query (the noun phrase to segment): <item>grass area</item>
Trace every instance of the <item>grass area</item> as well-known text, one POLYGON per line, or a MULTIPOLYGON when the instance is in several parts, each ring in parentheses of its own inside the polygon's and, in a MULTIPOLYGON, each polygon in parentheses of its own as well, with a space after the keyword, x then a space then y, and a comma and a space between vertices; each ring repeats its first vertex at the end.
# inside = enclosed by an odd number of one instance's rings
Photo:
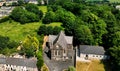
POLYGON ((5 36, 7 36, 11 39, 16 41, 20 41, 24 39, 25 36, 29 34, 34 35, 38 34, 36 32, 41 24, 42 23, 36 22, 32 23, 28 23, 24 25, 19 24, 21 23, 15 22, 9 23, 9 21, 5 22, 0 24, 0 35, 5 36))
POLYGON ((57 26, 61 26, 63 24, 60 22, 54 22, 46 25, 49 26, 54 26, 52 27, 57 26))
POLYGON ((47 68, 46 64, 44 64, 41 69, 41 71, 49 71, 48 66, 47 68))
MULTIPOLYGON (((12 21, 14 22, 10 23, 9 22, 8 20, 7 22, 1 23, 0 26, 0 35, 4 36, 8 36, 11 40, 14 40, 18 42, 23 40, 28 34, 35 35, 37 35, 37 31, 39 28, 41 24, 42 26, 41 22, 25 23, 27 24, 21 25, 20 23, 12 21)), ((59 26, 63 23, 57 22, 53 22, 53 23, 46 25, 49 26, 54 26, 52 27, 56 26, 59 26)))
POLYGON ((76 67, 76 71, 110 71, 110 69, 105 67, 107 66, 100 61, 96 60, 93 61, 91 63, 85 62, 77 62, 76 67), (87 68, 88 68, 88 69, 87 70, 87 68))
POLYGON ((109 0, 111 4, 112 3, 120 3, 120 0, 109 0))
MULTIPOLYGON (((7 36, 12 40, 19 42, 23 40, 28 34, 35 35, 37 35, 37 31, 39 28, 41 24, 42 26, 42 23, 41 22, 37 22, 27 23, 23 25, 18 22, 12 21, 11 24, 8 20, 7 22, 0 23, 0 35, 5 36, 7 36)), ((46 24, 48 26, 54 26, 52 27, 56 26, 59 26, 63 23, 57 22, 52 22, 54 23, 46 24)), ((44 13, 47 12, 47 6, 39 6, 39 7, 44 13)))
POLYGON ((39 6, 39 9, 42 10, 43 13, 45 14, 47 11, 47 6, 39 6))

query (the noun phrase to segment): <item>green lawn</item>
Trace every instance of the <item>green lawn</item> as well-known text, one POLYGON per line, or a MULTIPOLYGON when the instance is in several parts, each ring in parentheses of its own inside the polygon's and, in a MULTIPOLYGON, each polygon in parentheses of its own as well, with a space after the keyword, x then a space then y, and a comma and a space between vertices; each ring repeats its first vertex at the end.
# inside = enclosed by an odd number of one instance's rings
MULTIPOLYGON (((11 22, 13 23, 9 23, 9 21, 2 23, 0 23, 0 35, 4 36, 8 36, 10 39, 18 42, 22 40, 29 34, 33 35, 37 35, 37 32, 41 24, 42 26, 42 23, 40 22, 27 23, 23 25, 17 22, 13 21, 11 22)), ((54 22, 46 25, 49 26, 54 26, 52 27, 56 26, 59 26, 63 23, 58 22, 54 22)), ((39 7, 44 13, 47 12, 47 6, 39 6, 39 7)))
POLYGON ((54 26, 52 27, 57 26, 61 26, 63 24, 60 22, 54 22, 46 25, 49 26, 54 26))
POLYGON ((112 3, 120 3, 120 0, 109 0, 111 4, 112 3))
MULTIPOLYGON (((12 21, 14 22, 10 23, 9 22, 8 20, 7 22, 1 23, 0 26, 0 35, 4 36, 8 36, 11 40, 19 41, 18 42, 24 39, 28 34, 35 35, 37 34, 37 31, 40 26, 41 24, 42 26, 41 22, 27 23, 28 24, 21 25, 20 23, 12 21)), ((54 23, 49 24, 46 26, 54 26, 52 27, 56 26, 60 26, 62 24, 58 22, 54 22, 54 23)))
POLYGON ((47 11, 47 6, 39 6, 39 9, 42 10, 43 13, 45 14, 47 11))
POLYGON ((24 25, 19 24, 21 23, 15 22, 10 23, 8 22, 3 22, 5 23, 1 23, 0 26, 0 35, 5 36, 11 37, 9 38, 12 40, 19 41, 23 40, 25 36, 29 34, 36 35, 36 32, 39 27, 39 26, 42 24, 38 22, 34 23, 36 22, 32 23, 28 23, 24 25))

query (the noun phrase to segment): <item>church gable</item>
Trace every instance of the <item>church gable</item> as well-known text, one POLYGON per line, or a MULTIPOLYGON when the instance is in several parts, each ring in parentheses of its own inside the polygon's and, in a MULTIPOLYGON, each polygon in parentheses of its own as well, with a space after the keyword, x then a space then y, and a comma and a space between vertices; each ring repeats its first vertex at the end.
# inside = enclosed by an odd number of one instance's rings
POLYGON ((60 35, 49 35, 49 40, 48 41, 51 45, 52 49, 53 47, 53 46, 57 44, 63 48, 61 49, 64 49, 68 47, 67 45, 70 44, 68 45, 72 45, 73 37, 71 36, 66 36, 62 30, 59 34, 60 35))
POLYGON ((57 43, 53 45, 53 49, 59 50, 57 49, 63 49, 63 47, 62 47, 58 44, 57 43))

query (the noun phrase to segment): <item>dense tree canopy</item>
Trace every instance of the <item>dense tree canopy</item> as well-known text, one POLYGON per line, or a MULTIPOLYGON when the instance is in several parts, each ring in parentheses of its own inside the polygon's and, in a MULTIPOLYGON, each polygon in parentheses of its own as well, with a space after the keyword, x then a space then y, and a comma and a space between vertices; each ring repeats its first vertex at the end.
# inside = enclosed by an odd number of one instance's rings
POLYGON ((65 0, 66 1, 61 1, 57 0, 59 1, 53 1, 55 2, 54 5, 48 5, 48 13, 51 12, 51 14, 44 15, 49 17, 43 17, 44 21, 50 21, 47 23, 56 22, 61 22, 63 23, 62 26, 64 29, 66 34, 70 36, 70 35, 74 36, 74 41, 75 45, 85 44, 96 45, 100 45, 104 46, 105 50, 111 49, 110 50, 109 52, 112 58, 110 59, 114 61, 110 63, 113 65, 111 66, 115 66, 116 65, 118 69, 120 67, 120 63, 119 50, 120 42, 119 44, 120 38, 120 29, 119 31, 120 25, 120 19, 119 14, 120 16, 120 11, 116 9, 115 8, 114 6, 106 3, 107 4, 103 4, 99 2, 94 3, 94 2, 89 3, 82 0, 72 0, 73 2, 65 0), (79 3, 73 3, 75 2, 81 2, 79 3), (115 62, 115 65, 114 64, 115 62))
POLYGON ((40 19, 42 18, 43 14, 44 13, 40 10, 39 9, 37 5, 30 3, 26 5, 25 8, 27 11, 32 12, 38 15, 40 19))
POLYGON ((40 35, 44 34, 42 35, 48 35, 50 34, 53 35, 51 34, 56 35, 63 29, 61 27, 55 26, 55 27, 43 25, 39 27, 38 34, 40 35))
POLYGON ((88 26, 82 25, 80 25, 79 28, 78 27, 75 31, 76 34, 75 35, 76 41, 77 39, 78 44, 88 44, 92 45, 93 41, 93 37, 91 32, 88 26))
POLYGON ((18 43, 14 41, 12 41, 8 38, 10 37, 5 37, 0 35, 0 53, 1 53, 5 55, 9 55, 15 52, 16 52, 16 48, 18 45, 18 43))
POLYGON ((27 57, 31 57, 35 55, 38 50, 39 52, 39 42, 37 38, 35 37, 33 37, 29 35, 29 36, 26 37, 24 41, 23 41, 21 45, 22 45, 20 52, 20 54, 23 54, 27 56, 27 57))
POLYGON ((73 66, 69 66, 68 70, 66 71, 76 71, 76 70, 73 66))
POLYGON ((25 6, 21 7, 17 7, 15 8, 14 9, 11 13, 10 17, 14 20, 20 22, 22 24, 32 22, 37 22, 42 18, 43 14, 41 10, 39 10, 37 5, 33 4, 28 4, 24 7, 25 6))

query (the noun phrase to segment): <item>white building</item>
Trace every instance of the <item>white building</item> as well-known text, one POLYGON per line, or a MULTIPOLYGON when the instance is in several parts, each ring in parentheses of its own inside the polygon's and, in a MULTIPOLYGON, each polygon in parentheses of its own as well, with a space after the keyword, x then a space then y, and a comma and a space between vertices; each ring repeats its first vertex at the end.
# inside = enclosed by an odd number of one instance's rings
POLYGON ((0 71, 39 71, 37 69, 36 62, 37 64, 37 59, 30 59, 20 58, 16 58, 8 57, 10 58, 5 57, 7 58, 3 57, 0 57, 0 71))
POLYGON ((36 0, 29 0, 29 3, 38 4, 38 1, 36 0))
POLYGON ((120 10, 120 5, 118 5, 117 4, 116 9, 120 10))
POLYGON ((10 14, 14 8, 15 7, 6 7, 2 6, 0 9, 0 18, 2 18, 2 17, 10 15, 10 14))
POLYGON ((102 60, 107 59, 110 57, 106 55, 105 56, 105 51, 103 47, 99 46, 95 46, 85 45, 80 45, 76 51, 76 60, 84 59, 85 60, 90 60, 97 59, 99 60, 104 59, 102 60))

